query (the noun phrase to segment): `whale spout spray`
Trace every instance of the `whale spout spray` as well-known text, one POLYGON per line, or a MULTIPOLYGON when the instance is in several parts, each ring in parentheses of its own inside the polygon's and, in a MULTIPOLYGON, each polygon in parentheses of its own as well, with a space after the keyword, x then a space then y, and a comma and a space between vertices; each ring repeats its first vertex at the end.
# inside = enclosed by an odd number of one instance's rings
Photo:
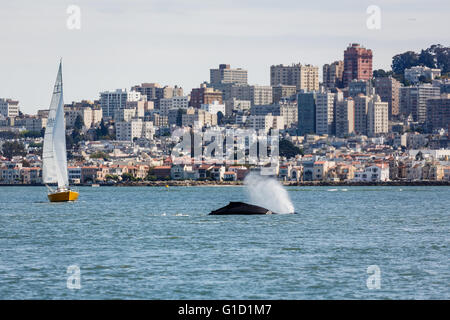
POLYGON ((295 213, 294 207, 287 192, 277 180, 253 173, 251 173, 245 177, 244 183, 251 203, 269 209, 274 212, 281 214, 295 213))

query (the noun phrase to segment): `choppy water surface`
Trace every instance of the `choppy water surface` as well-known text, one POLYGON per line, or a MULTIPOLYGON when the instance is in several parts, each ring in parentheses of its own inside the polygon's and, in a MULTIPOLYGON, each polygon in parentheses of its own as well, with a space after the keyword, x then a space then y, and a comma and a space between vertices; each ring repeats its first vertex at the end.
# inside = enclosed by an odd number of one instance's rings
POLYGON ((290 299, 450 299, 449 241, 450 229, 450 187, 293 187, 287 188, 298 215, 250 216, 207 216, 208 212, 232 201, 247 201, 243 187, 179 187, 163 188, 141 187, 119 187, 81 188, 79 201, 72 203, 47 203, 45 187, 0 187, 0 299, 290 299), (367 269, 371 265, 378 265, 381 271, 381 289, 369 290, 366 285, 367 269), (78 265, 81 270, 81 290, 71 290, 66 287, 69 265, 78 265))

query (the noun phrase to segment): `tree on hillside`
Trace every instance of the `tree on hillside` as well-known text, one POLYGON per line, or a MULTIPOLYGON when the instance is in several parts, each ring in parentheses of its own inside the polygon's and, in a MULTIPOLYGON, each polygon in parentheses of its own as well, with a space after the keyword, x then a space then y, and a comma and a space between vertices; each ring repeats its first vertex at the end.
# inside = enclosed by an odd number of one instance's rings
POLYGON ((288 140, 284 139, 280 141, 279 146, 279 155, 288 158, 293 158, 297 155, 304 155, 303 150, 297 147, 291 142, 288 140))
POLYGON ((74 128, 79 131, 82 129, 84 124, 83 121, 82 117, 79 115, 78 115, 74 123, 74 128))
POLYGON ((2 149, 2 153, 6 158, 11 159, 15 156, 25 156, 26 154, 25 146, 21 143, 17 141, 9 142, 8 141, 3 144, 2 149))
POLYGON ((378 69, 373 71, 373 77, 376 78, 381 78, 390 76, 394 73, 391 71, 386 71, 382 69, 378 69))
POLYGON ((393 57, 392 64, 392 71, 397 74, 403 74, 405 69, 412 68, 410 67, 417 66, 419 63, 419 55, 416 53, 412 51, 407 51, 407 52, 400 54, 398 54, 393 57))
POLYGON ((395 55, 392 60, 392 69, 395 74, 403 74, 405 69, 420 65, 425 66, 431 68, 440 68, 442 73, 450 73, 450 47, 445 47, 439 44, 435 44, 426 49, 421 50, 420 53, 409 51, 399 54, 395 55))

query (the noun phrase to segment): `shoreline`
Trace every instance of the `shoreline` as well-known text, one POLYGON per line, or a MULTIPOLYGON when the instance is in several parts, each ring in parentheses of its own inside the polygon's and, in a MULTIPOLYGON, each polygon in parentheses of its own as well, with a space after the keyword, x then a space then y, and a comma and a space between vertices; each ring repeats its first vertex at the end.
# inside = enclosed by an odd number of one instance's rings
MULTIPOLYGON (((345 186, 349 187, 354 186, 450 186, 450 181, 397 181, 375 182, 340 182, 318 181, 308 181, 304 182, 288 181, 279 181, 284 186, 295 186, 299 187, 304 186, 308 187, 321 186, 334 186, 336 187, 345 186)), ((224 181, 220 182, 216 181, 189 181, 185 180, 181 181, 177 180, 171 180, 169 181, 145 181, 123 182, 112 184, 98 184, 101 186, 126 187, 163 187, 167 186, 172 187, 187 187, 191 186, 195 187, 202 186, 215 186, 219 187, 228 186, 244 186, 244 181, 224 181)), ((19 187, 46 186, 43 184, 0 184, 0 187, 10 186, 11 187, 19 187)), ((76 184, 75 187, 84 186, 93 186, 90 184, 76 184)))

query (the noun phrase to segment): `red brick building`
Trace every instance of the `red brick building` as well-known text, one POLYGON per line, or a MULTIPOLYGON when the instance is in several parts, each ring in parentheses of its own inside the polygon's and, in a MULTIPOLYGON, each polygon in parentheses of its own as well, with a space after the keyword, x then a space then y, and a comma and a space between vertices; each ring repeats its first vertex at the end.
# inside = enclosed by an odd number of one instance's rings
POLYGON ((218 101, 219 105, 223 103, 222 98, 222 92, 208 87, 207 88, 205 84, 202 84, 200 88, 193 88, 191 92, 190 101, 190 106, 194 107, 195 108, 200 108, 202 103, 203 104, 211 104, 215 101, 218 101))
POLYGON ((344 87, 347 87, 350 82, 354 79, 361 80, 370 80, 372 77, 372 50, 361 47, 358 43, 353 43, 347 47, 347 48, 344 52, 344 68, 343 81, 344 87))

